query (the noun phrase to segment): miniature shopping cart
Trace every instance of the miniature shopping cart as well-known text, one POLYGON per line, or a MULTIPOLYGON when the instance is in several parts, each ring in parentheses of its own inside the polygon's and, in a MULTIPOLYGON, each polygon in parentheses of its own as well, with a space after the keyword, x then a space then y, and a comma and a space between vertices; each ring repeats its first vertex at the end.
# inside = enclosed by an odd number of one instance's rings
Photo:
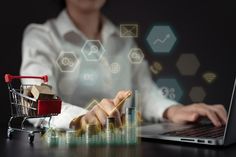
POLYGON ((29 89, 29 88, 34 85, 27 84, 29 85, 25 85, 21 84, 19 88, 14 88, 13 85, 12 81, 15 79, 41 79, 44 83, 48 83, 48 78, 45 74, 45 76, 13 76, 9 74, 5 74, 5 82, 7 83, 9 91, 10 104, 11 110, 11 116, 8 123, 8 128, 7 135, 9 139, 12 139, 12 134, 14 131, 27 132, 28 134, 28 139, 30 143, 33 143, 34 139, 34 135, 35 133, 39 133, 43 134, 45 131, 45 127, 41 126, 39 129, 33 128, 25 128, 24 123, 27 119, 32 118, 44 118, 49 117, 49 121, 48 124, 50 127, 50 121, 52 116, 54 116, 58 115, 61 111, 61 100, 58 96, 52 99, 46 100, 37 100, 33 98, 28 96, 23 93, 25 89, 29 89), (22 120, 20 122, 21 125, 18 127, 12 127, 12 120, 17 118, 22 120))

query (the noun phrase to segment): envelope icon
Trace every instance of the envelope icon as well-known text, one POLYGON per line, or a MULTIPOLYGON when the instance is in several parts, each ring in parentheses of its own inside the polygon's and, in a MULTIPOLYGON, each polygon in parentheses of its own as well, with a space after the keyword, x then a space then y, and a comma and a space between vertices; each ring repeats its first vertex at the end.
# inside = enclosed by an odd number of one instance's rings
POLYGON ((131 37, 138 37, 138 25, 136 24, 121 24, 120 27, 120 37, 126 37, 124 38, 131 37))

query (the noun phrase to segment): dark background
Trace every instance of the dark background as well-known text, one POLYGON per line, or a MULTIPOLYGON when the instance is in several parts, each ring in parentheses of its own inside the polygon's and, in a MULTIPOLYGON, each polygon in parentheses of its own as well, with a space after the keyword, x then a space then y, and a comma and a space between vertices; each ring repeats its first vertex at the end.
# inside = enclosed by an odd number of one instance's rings
MULTIPOLYGON (((161 76, 173 76, 178 79, 181 85, 184 89, 184 96, 182 100, 183 103, 191 103, 188 93, 192 86, 203 86, 207 93, 205 103, 222 103, 227 107, 229 102, 235 71, 235 43, 236 35, 235 31, 236 27, 235 23, 236 17, 236 7, 232 1, 218 1, 220 2, 206 0, 202 1, 162 0, 107 0, 109 1, 103 9, 104 14, 110 18, 117 25, 124 23, 138 23, 140 28, 139 38, 136 40, 145 53, 146 58, 151 62, 157 60, 161 62, 165 69, 159 76, 154 76, 154 78, 161 76), (155 55, 150 52, 145 43, 145 38, 150 27, 156 23, 172 25, 176 33, 178 42, 176 46, 172 51, 171 55, 155 55), (201 66, 197 73, 194 77, 184 76, 180 75, 175 65, 178 58, 182 53, 194 53, 199 59, 201 66), (217 73, 218 77, 214 84, 209 85, 202 79, 201 74, 209 70, 217 73)), ((4 73, 18 74, 21 61, 21 48, 22 34, 25 27, 30 23, 43 23, 49 18, 55 17, 62 8, 56 0, 26 0, 22 1, 1 1, 0 17, 1 21, 0 37, 1 41, 0 64, 1 69, 0 74, 0 106, 0 123, 6 123, 10 113, 10 109, 8 97, 8 91, 3 79, 4 73)))

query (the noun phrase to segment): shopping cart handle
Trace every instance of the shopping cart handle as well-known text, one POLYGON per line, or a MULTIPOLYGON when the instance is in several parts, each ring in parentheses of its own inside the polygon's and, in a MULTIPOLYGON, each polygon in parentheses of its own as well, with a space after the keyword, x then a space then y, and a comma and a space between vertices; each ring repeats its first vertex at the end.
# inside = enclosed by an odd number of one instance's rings
POLYGON ((47 75, 41 76, 14 76, 9 74, 5 74, 5 81, 6 83, 10 83, 13 79, 25 79, 23 78, 30 79, 40 79, 44 81, 45 83, 48 82, 48 76, 47 75))

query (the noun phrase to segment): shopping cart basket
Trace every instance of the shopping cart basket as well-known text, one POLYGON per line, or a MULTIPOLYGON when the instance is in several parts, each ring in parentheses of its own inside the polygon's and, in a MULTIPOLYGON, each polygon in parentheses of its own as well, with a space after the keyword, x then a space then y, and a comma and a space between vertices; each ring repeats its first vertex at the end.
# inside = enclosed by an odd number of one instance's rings
POLYGON ((25 89, 29 89, 29 88, 34 85, 26 84, 28 85, 21 84, 19 88, 14 88, 12 82, 15 79, 41 79, 44 83, 48 83, 48 78, 45 74, 45 76, 13 76, 9 74, 5 74, 5 82, 6 82, 8 86, 10 102, 11 112, 11 116, 8 122, 8 126, 7 135, 9 139, 12 139, 12 134, 14 131, 27 132, 28 134, 28 139, 30 143, 33 143, 34 139, 34 134, 37 133, 43 133, 45 130, 43 126, 42 125, 40 129, 32 128, 25 128, 24 123, 27 119, 32 118, 44 118, 49 117, 49 121, 48 124, 50 128, 50 121, 52 116, 54 116, 58 115, 61 111, 61 99, 58 97, 48 100, 37 100, 24 94, 23 93, 25 89), (12 120, 17 118, 21 118, 22 119, 19 127, 12 127, 12 120))

